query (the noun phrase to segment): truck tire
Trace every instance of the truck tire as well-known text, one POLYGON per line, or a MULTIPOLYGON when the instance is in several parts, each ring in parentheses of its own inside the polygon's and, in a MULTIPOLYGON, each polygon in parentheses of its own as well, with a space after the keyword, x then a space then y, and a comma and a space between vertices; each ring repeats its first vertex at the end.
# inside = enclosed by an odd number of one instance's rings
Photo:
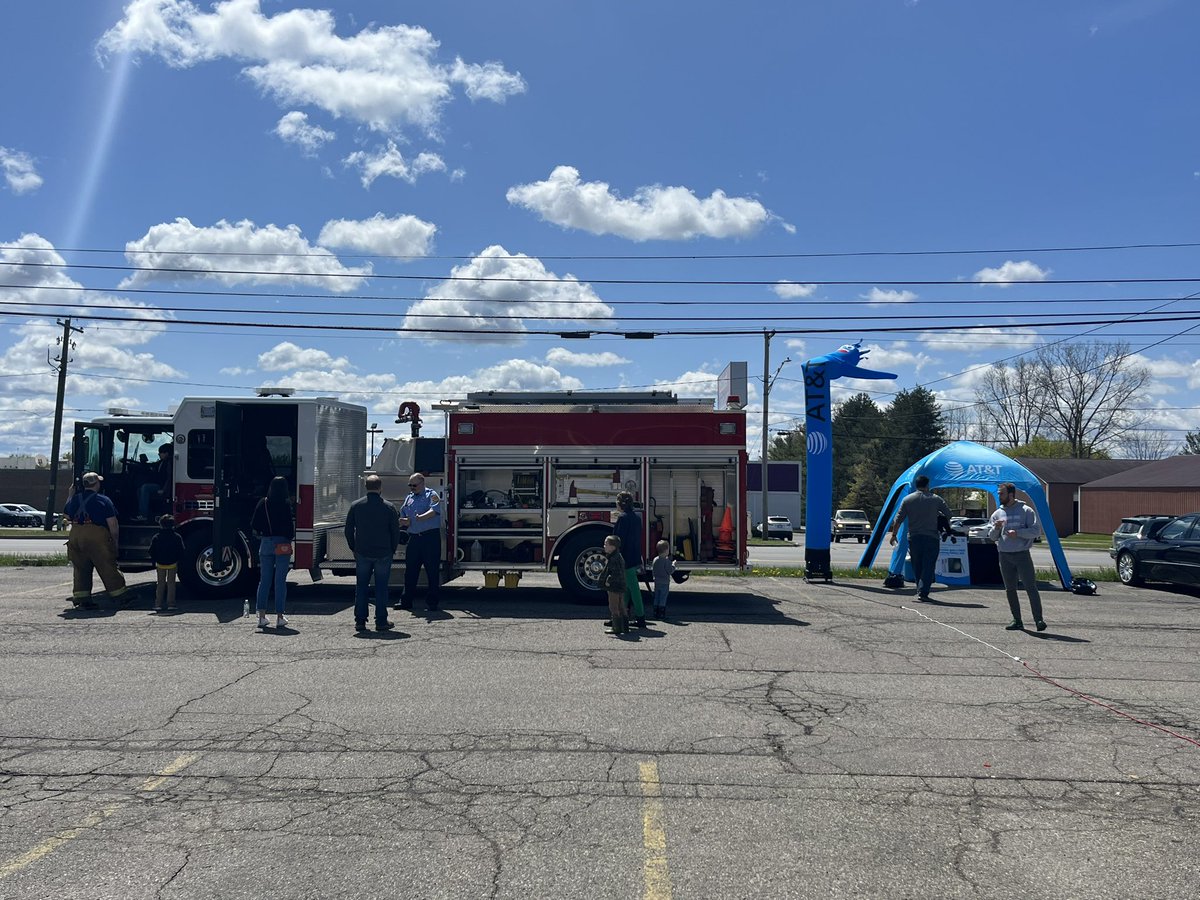
POLYGON ((252 578, 252 571, 241 539, 231 550, 231 564, 223 570, 214 570, 212 556, 212 535, 209 529, 199 529, 191 533, 185 540, 185 555, 179 566, 179 577, 189 589, 203 595, 224 596, 239 592, 248 587, 252 578))
POLYGON ((607 603, 607 594, 599 587, 599 578, 605 566, 606 558, 603 549, 604 532, 594 529, 569 537, 559 553, 557 572, 561 587, 575 599, 590 603, 607 603))

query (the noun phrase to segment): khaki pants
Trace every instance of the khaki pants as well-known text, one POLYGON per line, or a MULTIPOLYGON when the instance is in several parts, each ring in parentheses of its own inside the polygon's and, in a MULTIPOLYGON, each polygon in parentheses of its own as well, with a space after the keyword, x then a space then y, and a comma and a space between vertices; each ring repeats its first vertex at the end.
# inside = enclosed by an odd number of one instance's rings
POLYGON ((161 611, 164 607, 164 592, 166 600, 166 609, 176 609, 176 579, 177 567, 174 563, 170 565, 156 565, 157 575, 157 582, 155 598, 155 608, 161 611))
POLYGON ((126 583, 116 564, 116 548, 109 530, 106 526, 91 524, 77 524, 71 528, 67 544, 67 556, 73 567, 73 588, 72 599, 78 602, 91 598, 93 583, 93 570, 98 573, 106 591, 113 598, 118 598, 127 591, 126 583))

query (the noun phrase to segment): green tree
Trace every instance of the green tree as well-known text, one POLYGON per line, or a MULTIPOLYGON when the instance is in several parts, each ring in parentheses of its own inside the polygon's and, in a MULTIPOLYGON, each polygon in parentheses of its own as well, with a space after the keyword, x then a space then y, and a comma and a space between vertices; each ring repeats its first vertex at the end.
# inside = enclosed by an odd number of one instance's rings
POLYGON ((1181 452, 1184 455, 1200 455, 1200 432, 1190 432, 1186 434, 1181 452))
POLYGON ((833 496, 835 504, 839 504, 849 491, 855 469, 864 459, 877 460, 877 455, 872 449, 875 443, 886 433, 884 413, 866 393, 859 393, 838 404, 834 412, 832 423, 833 461, 833 496))
MULTIPOLYGON (((1028 443, 1015 447, 997 448, 999 452, 1011 458, 1024 457, 1046 459, 1060 459, 1075 458, 1075 452, 1070 442, 1065 440, 1056 440, 1040 436, 1034 436, 1028 443)), ((1096 459, 1106 459, 1110 458, 1107 452, 1096 450, 1087 458, 1096 459)))
POLYGON ((898 393, 884 414, 883 440, 879 443, 880 455, 880 469, 888 486, 905 470, 914 463, 947 444, 946 429, 941 410, 934 394, 926 388, 919 386, 910 390, 903 390, 898 393))
POLYGON ((847 492, 837 504, 837 508, 863 509, 872 521, 877 517, 884 503, 889 485, 884 482, 878 462, 884 454, 876 440, 872 453, 861 458, 851 471, 850 482, 847 492))

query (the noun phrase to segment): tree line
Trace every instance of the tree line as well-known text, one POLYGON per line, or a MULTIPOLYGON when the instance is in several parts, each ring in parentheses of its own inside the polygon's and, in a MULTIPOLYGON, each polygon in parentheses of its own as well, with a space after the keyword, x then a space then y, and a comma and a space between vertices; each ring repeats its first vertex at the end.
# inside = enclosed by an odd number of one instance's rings
MULTIPOLYGON (((977 382, 974 403, 944 407, 930 390, 920 387, 899 391, 888 405, 879 405, 868 393, 859 393, 836 403, 832 425, 834 453, 833 494, 835 508, 863 509, 873 518, 877 516, 895 479, 913 463, 953 440, 966 439, 986 444, 1011 457, 1098 459, 1117 458, 1156 459, 1178 454, 1200 455, 1200 431, 1188 432, 1181 443, 1167 432, 1147 428, 1149 369, 1137 363, 1126 342, 1050 344, 1012 361, 1000 361, 987 368, 977 382)), ((805 460, 805 435, 802 421, 796 428, 776 436, 768 449, 771 460, 805 460)))

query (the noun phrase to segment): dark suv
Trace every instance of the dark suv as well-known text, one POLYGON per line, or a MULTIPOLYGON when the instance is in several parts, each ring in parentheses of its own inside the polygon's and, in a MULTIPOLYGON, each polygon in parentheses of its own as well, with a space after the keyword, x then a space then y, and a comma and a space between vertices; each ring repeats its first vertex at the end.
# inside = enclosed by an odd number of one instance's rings
POLYGON ((1166 523, 1176 517, 1165 515, 1156 515, 1144 514, 1124 518, 1112 535, 1112 541, 1113 545, 1109 552, 1111 558, 1115 559, 1119 545, 1127 540, 1151 538, 1166 523))

